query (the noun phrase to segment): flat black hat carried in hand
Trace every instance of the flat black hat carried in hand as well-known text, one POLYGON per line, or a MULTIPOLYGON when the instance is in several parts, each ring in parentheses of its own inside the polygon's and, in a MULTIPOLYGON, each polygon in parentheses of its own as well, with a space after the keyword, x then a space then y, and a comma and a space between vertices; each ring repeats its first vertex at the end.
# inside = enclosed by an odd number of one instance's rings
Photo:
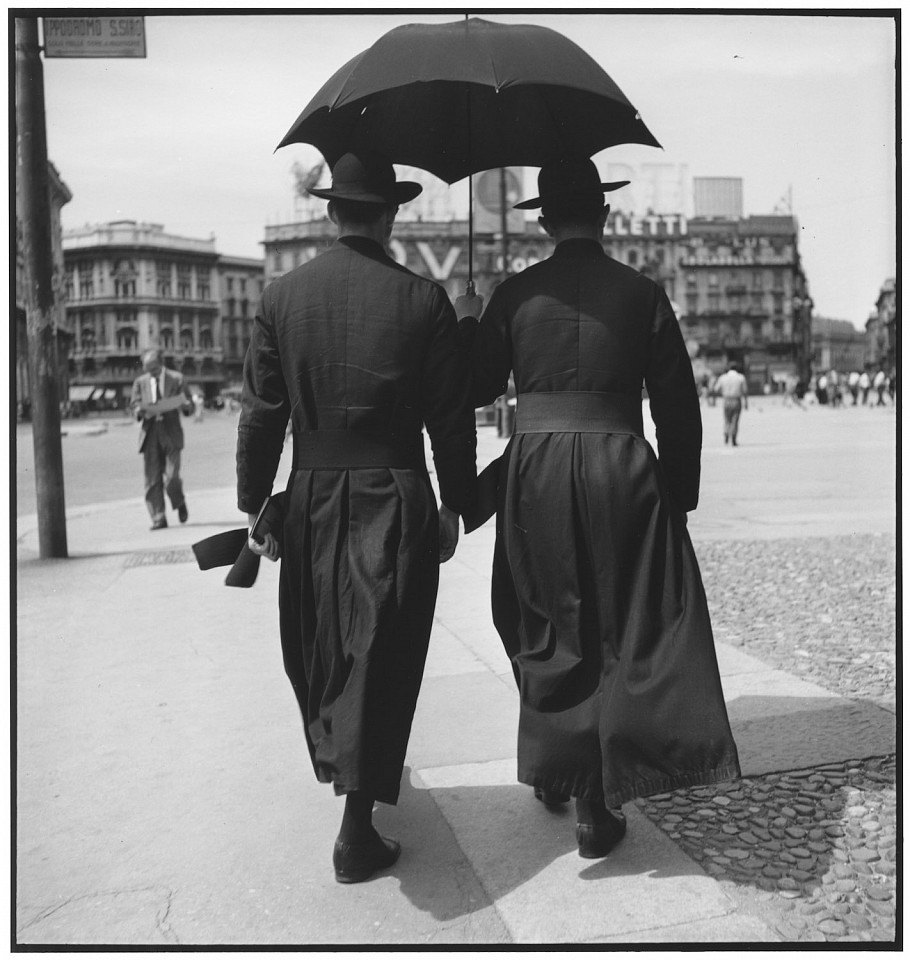
POLYGON ((628 180, 612 182, 601 182, 599 174, 593 160, 586 158, 557 160, 542 167, 538 176, 538 184, 539 196, 516 204, 514 209, 536 209, 548 204, 577 199, 599 199, 603 193, 614 191, 629 184, 628 180))
POLYGON ((332 186, 328 189, 308 189, 311 195, 329 200, 338 199, 373 204, 402 204, 414 199, 422 192, 422 186, 415 182, 406 181, 396 182, 396 177, 392 163, 381 155, 369 152, 350 152, 341 156, 332 168, 332 186))

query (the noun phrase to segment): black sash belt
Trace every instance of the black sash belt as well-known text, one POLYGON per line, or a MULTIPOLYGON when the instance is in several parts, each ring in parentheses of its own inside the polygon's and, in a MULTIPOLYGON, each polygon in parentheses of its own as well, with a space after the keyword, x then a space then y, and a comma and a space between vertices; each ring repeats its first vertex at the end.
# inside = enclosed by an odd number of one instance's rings
POLYGON ((613 433, 643 435, 642 405, 641 396, 612 392, 533 392, 519 395, 516 403, 515 433, 613 433))
POLYGON ((347 430, 321 430, 294 434, 294 469, 351 469, 375 467, 424 470, 426 466, 422 437, 418 436, 408 442, 393 438, 372 436, 347 430))

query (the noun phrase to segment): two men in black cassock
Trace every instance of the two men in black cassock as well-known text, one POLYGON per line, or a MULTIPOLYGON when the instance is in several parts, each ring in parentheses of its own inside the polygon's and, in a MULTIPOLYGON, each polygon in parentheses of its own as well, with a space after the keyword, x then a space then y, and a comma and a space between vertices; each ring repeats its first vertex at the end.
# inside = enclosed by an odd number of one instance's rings
MULTIPOLYGON (((459 513, 476 526, 474 408, 504 393, 511 372, 518 390, 516 432, 498 466, 497 532, 493 576, 494 619, 521 688, 517 774, 548 805, 576 799, 580 855, 604 856, 626 832, 619 805, 638 796, 737 776, 739 769, 722 695, 707 606, 684 515, 697 504, 702 425, 691 367, 669 300, 659 286, 606 256, 600 242, 609 206, 591 160, 541 170, 541 197, 519 206, 543 206, 542 224, 557 242, 553 257, 500 284, 475 331, 457 330, 455 313, 441 287, 398 266, 383 250, 399 204, 416 196, 420 185, 397 182, 387 160, 348 154, 335 164, 331 189, 310 191, 326 199, 340 237, 329 251, 270 284, 262 298, 246 363, 237 455, 239 506, 253 517, 271 490, 289 417, 294 429, 294 468, 286 495, 280 596, 282 644, 287 672, 298 698, 315 773, 347 798, 333 857, 337 880, 356 883, 395 861, 399 845, 375 833, 371 819, 373 801, 396 802, 435 607, 439 562, 450 558, 457 542, 459 513), (660 462, 642 436, 641 383, 646 382, 657 431, 660 462), (442 503, 438 512, 425 467, 421 428, 430 435, 442 503)), ((470 296, 456 302, 460 317, 478 317, 483 301, 470 296)), ((275 560, 279 544, 270 534, 255 550, 275 560)))

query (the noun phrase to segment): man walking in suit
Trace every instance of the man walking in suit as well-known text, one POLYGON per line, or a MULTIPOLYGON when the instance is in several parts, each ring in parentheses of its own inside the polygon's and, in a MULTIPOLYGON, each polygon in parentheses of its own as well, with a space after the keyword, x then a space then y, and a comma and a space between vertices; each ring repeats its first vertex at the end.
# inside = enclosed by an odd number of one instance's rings
POLYGON ((151 349, 143 355, 143 374, 133 382, 130 407, 141 424, 139 452, 143 454, 145 478, 145 499, 152 521, 151 530, 167 528, 164 494, 166 493, 182 524, 186 522, 188 513, 180 472, 181 451, 184 445, 184 437, 180 417, 181 411, 189 413, 193 406, 192 397, 181 373, 164 368, 161 350, 151 349), (174 408, 159 413, 153 406, 170 399, 174 408), (185 401, 181 406, 173 399, 182 397, 185 401))
MULTIPOLYGON (((285 668, 298 700, 314 774, 346 799, 333 857, 336 880, 343 883, 360 882, 398 859, 399 843, 380 836, 372 825, 373 802, 396 803, 433 620, 441 563, 452 557, 458 538, 458 517, 469 505, 474 493, 476 432, 465 358, 459 344, 454 310, 443 288, 397 264, 385 251, 399 205, 419 195, 420 184, 396 181, 392 164, 383 158, 348 153, 334 164, 332 189, 309 191, 330 201, 328 211, 339 235, 331 249, 270 283, 255 317, 245 368, 237 451, 238 505, 253 520, 271 490, 290 417, 294 441, 294 467, 287 489, 281 547, 280 628, 285 668), (422 427, 431 440, 441 504, 438 509, 426 466, 422 427)), ((275 560, 280 547, 270 532, 258 543, 250 538, 251 550, 275 560)))

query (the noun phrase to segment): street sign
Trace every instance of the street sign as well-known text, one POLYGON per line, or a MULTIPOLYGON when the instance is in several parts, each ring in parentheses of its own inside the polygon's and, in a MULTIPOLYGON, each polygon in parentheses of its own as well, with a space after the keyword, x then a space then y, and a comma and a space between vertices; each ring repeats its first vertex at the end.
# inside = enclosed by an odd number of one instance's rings
POLYGON ((146 58, 145 17, 106 17, 82 17, 42 18, 43 27, 44 53, 45 58, 146 58))

